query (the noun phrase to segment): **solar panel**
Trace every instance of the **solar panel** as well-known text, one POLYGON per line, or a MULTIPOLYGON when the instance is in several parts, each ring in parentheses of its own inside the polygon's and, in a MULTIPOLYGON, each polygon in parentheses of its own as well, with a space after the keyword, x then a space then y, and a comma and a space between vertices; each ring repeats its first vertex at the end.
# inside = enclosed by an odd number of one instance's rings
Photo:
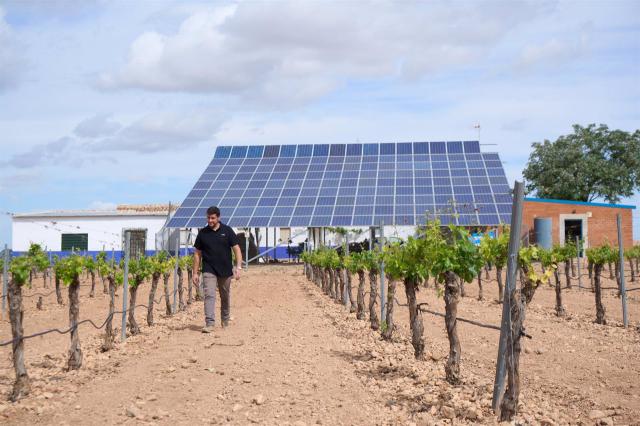
POLYGON ((205 213, 208 206, 220 206, 224 222, 235 227, 367 226, 379 224, 382 219, 386 225, 410 226, 425 223, 426 218, 440 218, 443 224, 452 223, 467 226, 481 225, 490 226, 510 222, 512 197, 499 154, 481 152, 478 141, 454 141, 450 142, 409 142, 391 143, 243 146, 221 146, 217 148, 210 163, 169 222, 168 227, 203 227, 206 223, 205 213))

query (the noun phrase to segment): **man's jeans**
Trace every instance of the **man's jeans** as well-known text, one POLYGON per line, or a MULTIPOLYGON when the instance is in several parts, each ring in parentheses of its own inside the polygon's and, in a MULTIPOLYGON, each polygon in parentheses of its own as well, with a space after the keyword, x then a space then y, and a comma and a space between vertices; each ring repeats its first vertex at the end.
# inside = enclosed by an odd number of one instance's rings
POLYGON ((221 278, 211 273, 205 272, 203 275, 204 299, 205 322, 206 326, 211 326, 215 324, 216 286, 220 292, 221 304, 221 316, 223 325, 229 322, 230 314, 230 290, 232 279, 233 277, 221 278))

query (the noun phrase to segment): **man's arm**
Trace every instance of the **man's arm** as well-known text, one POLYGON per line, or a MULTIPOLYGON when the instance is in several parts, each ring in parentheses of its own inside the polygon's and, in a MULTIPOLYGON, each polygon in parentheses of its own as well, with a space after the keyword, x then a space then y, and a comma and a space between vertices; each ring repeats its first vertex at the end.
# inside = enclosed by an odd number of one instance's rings
POLYGON ((234 255, 236 262, 236 266, 235 270, 234 275, 237 281, 240 277, 240 272, 242 268, 242 255, 241 250, 239 244, 237 244, 232 247, 234 254, 234 255))
POLYGON ((199 284, 201 266, 201 250, 197 249, 195 249, 193 263, 193 275, 192 280, 195 285, 199 284))

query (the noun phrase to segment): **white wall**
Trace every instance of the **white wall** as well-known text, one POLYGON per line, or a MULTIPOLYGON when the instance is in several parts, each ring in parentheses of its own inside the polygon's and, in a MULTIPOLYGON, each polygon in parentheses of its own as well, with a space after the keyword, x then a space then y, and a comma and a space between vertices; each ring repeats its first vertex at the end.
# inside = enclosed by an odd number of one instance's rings
POLYGON ((112 216, 52 217, 26 218, 14 217, 12 221, 12 250, 17 251, 24 251, 28 250, 30 243, 38 243, 49 250, 56 251, 61 250, 61 233, 88 233, 88 251, 98 251, 104 248, 108 250, 122 250, 122 233, 124 229, 147 229, 146 250, 155 250, 155 235, 162 227, 166 220, 166 216, 112 216))

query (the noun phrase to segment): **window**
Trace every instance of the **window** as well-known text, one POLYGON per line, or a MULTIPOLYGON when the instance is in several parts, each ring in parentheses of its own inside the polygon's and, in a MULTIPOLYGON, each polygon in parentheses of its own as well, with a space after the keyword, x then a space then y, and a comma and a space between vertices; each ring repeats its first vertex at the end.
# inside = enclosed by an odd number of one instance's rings
POLYGON ((145 255, 146 245, 146 229, 132 229, 130 230, 124 230, 123 234, 123 250, 125 247, 126 233, 130 233, 130 259, 138 259, 145 255))
POLYGON ((88 249, 88 234, 61 234, 61 251, 70 251, 74 250, 87 251, 88 249))

